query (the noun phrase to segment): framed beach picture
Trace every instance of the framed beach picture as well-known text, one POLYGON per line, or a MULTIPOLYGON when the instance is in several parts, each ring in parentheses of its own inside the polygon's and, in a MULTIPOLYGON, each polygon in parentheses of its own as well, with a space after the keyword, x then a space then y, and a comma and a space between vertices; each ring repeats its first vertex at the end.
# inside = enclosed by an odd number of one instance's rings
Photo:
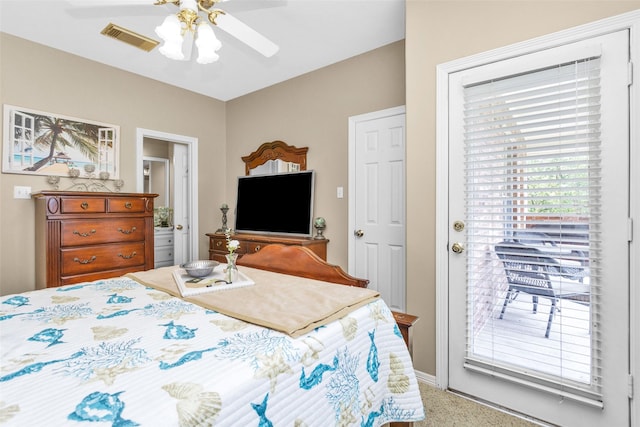
POLYGON ((119 178, 119 126, 28 109, 4 104, 3 153, 2 172, 9 173, 79 177, 92 178, 100 176, 115 179, 119 178))

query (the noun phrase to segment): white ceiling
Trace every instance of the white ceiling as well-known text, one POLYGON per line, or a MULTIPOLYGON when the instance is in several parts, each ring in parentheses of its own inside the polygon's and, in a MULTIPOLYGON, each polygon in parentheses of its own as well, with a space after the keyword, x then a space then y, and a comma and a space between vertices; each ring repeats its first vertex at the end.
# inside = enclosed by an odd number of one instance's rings
POLYGON ((220 30, 215 31, 222 44, 219 61, 206 65, 195 63, 195 51, 191 61, 173 61, 161 55, 156 48, 149 53, 99 33, 110 22, 157 40, 154 30, 168 14, 177 12, 177 8, 171 4, 159 6, 153 5, 155 0, 143 0, 149 4, 140 4, 142 0, 0 0, 0 31, 153 79, 224 101, 261 89, 402 39, 405 35, 405 0, 231 0, 217 5, 280 46, 279 52, 269 59, 220 30))

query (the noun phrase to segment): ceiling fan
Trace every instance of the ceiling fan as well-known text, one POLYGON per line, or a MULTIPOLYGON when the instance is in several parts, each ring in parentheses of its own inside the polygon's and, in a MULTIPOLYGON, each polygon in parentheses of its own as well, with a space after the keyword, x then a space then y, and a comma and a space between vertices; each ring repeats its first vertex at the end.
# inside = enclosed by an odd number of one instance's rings
MULTIPOLYGON (((221 46, 221 42, 216 37, 213 28, 219 28, 252 48, 266 57, 270 57, 277 53, 279 46, 227 12, 217 8, 217 4, 228 0, 156 0, 154 4, 151 0, 122 0, 119 5, 136 5, 145 4, 161 6, 171 4, 178 7, 178 11, 165 17, 164 21, 155 28, 155 33, 163 42, 159 49, 160 53, 171 59, 185 61, 190 60, 194 43, 198 50, 197 63, 206 64, 217 61, 220 57, 217 53, 221 46)), ((115 37, 113 33, 104 28, 103 34, 115 37)), ((70 0, 72 4, 81 5, 82 0, 70 0)), ((109 0, 109 5, 113 6, 116 2, 109 0)), ((119 31, 129 31, 121 27, 119 31)))

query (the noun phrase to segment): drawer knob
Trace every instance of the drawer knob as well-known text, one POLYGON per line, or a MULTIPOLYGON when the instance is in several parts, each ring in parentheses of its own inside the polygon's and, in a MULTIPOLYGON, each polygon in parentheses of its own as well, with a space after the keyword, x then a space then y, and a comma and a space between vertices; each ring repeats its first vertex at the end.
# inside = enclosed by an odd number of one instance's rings
POLYGON ((118 254, 118 256, 124 259, 130 259, 136 256, 136 252, 135 251, 128 255, 118 254))
POLYGON ((132 207, 132 203, 130 202, 125 202, 125 208, 127 209, 131 209, 132 207))
POLYGON ((119 227, 118 226, 118 231, 124 234, 131 234, 136 231, 136 227, 133 227, 129 230, 125 230, 119 227))
POLYGON ((81 237, 88 237, 91 235, 96 233, 96 231, 97 230, 93 229, 89 231, 91 232, 83 232, 85 233, 75 230, 74 229, 73 234, 77 235, 81 237))
POLYGON ((216 244, 217 248, 218 247, 222 246, 222 242, 221 241, 217 241, 216 244))
POLYGON ((74 257, 73 261, 82 264, 89 264, 95 261, 96 260, 96 256, 93 256, 89 259, 82 260, 76 257, 74 257))
POLYGON ((258 252, 261 248, 261 246, 259 245, 257 245, 254 250, 256 252, 258 252))
POLYGON ((84 210, 88 209, 89 205, 88 202, 84 201, 83 201, 80 206, 84 210))

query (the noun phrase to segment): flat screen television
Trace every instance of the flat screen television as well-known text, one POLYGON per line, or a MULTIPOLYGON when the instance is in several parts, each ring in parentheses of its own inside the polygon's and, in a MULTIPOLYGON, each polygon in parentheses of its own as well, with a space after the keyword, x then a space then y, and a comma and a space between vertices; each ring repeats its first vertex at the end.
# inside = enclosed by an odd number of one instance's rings
POLYGON ((272 234, 281 234, 295 236, 312 236, 315 171, 305 171, 264 175, 238 176, 235 218, 235 232, 241 232, 272 234))

